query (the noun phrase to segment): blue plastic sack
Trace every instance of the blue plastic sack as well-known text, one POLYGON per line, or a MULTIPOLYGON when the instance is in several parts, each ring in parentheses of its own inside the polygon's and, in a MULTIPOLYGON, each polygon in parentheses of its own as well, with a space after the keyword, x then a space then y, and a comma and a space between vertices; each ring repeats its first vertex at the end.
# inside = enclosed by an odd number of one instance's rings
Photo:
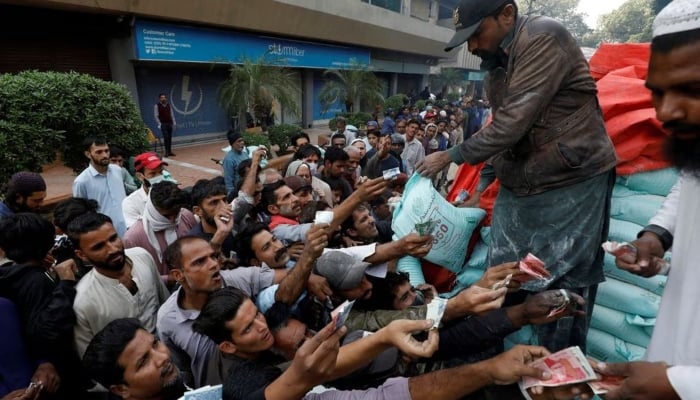
POLYGON ((433 234, 434 238, 433 246, 425 259, 437 265, 444 267, 453 272, 459 273, 464 265, 467 247, 473 232, 486 214, 484 210, 477 208, 458 208, 453 206, 442 197, 433 187, 430 179, 414 174, 407 183, 401 201, 395 209, 393 215, 392 227, 395 240, 415 231, 415 224, 434 220, 438 222, 436 230, 433 234))
POLYGON ((639 276, 618 268, 615 264, 615 257, 607 253, 605 255, 603 269, 606 276, 641 288, 649 291, 657 295, 661 296, 665 288, 667 280, 667 276, 659 275, 653 277, 647 278, 639 276))
POLYGON ((646 226, 651 218, 657 213, 666 197, 655 195, 634 195, 624 197, 612 198, 611 205, 611 217, 620 220, 631 222, 642 226, 646 226))
POLYGON ((667 168, 659 170, 637 173, 627 176, 618 176, 617 183, 627 187, 631 190, 661 196, 667 196, 677 180, 679 175, 677 170, 673 168, 667 168))
POLYGON ((646 348, 651 337, 644 331, 643 327, 628 323, 628 314, 597 304, 593 310, 591 321, 591 327, 610 334, 627 342, 646 348))
POLYGON ((646 348, 629 343, 608 333, 592 328, 588 332, 586 344, 586 354, 598 360, 608 362, 625 362, 641 360, 644 356, 646 348))
POLYGON ((656 317, 660 303, 660 296, 647 290, 641 288, 612 278, 607 278, 607 280, 599 285, 595 304, 600 305, 627 313, 641 316, 647 318, 656 317))
POLYGON ((610 221, 609 233, 608 236, 610 241, 626 242, 630 242, 636 239, 638 233, 644 228, 641 225, 634 223, 611 218, 610 221))

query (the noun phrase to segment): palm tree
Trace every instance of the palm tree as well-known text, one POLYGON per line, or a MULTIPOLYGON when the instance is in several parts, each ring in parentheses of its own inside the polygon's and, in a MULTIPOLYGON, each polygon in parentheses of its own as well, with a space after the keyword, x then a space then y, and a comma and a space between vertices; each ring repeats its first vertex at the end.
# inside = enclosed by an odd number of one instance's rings
POLYGON ((437 94, 440 99, 445 98, 450 91, 457 87, 460 87, 464 82, 464 73, 462 70, 455 68, 442 68, 440 74, 431 76, 431 87, 436 88, 440 88, 440 93, 437 94))
POLYGON ((355 105, 359 109, 362 100, 370 104, 383 103, 382 86, 379 80, 367 65, 359 63, 352 58, 348 69, 329 69, 324 71, 324 77, 326 81, 319 94, 319 99, 323 113, 325 112, 338 100, 343 102, 347 112, 355 112, 355 105))
POLYGON ((254 62, 246 58, 239 64, 231 64, 229 68, 229 75, 219 88, 219 102, 231 116, 238 116, 239 121, 246 121, 246 113, 251 112, 255 122, 260 121, 265 131, 266 121, 271 112, 273 99, 277 101, 287 111, 294 115, 299 115, 299 106, 296 99, 301 95, 296 75, 290 70, 283 67, 271 65, 263 57, 254 62))

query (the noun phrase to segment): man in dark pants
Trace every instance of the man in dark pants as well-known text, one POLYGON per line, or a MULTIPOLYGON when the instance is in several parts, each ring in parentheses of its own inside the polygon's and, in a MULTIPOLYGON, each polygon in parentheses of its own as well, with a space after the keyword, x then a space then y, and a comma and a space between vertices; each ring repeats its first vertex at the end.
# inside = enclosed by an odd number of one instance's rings
POLYGON ((172 151, 171 145, 172 139, 172 133, 176 123, 173 111, 171 106, 168 102, 165 93, 159 93, 159 102, 154 105, 154 116, 160 130, 164 139, 165 153, 165 157, 171 157, 176 155, 172 151))

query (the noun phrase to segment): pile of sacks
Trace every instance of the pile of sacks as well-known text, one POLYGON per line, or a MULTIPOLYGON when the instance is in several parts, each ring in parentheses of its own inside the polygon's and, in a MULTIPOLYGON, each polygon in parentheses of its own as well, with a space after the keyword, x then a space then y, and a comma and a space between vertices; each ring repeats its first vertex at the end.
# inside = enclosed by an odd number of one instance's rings
MULTIPOLYGON (((616 268, 614 257, 606 254, 604 262, 604 269, 606 280, 599 288, 587 342, 587 354, 604 361, 619 362, 638 360, 642 358, 649 341, 655 322, 657 312, 666 282, 666 276, 657 276, 647 279, 616 268)), ((638 233, 656 213, 678 178, 678 172, 671 168, 618 177, 613 193, 609 237, 610 241, 630 242, 636 238, 638 233)), ((670 261, 670 252, 664 257, 670 261)))

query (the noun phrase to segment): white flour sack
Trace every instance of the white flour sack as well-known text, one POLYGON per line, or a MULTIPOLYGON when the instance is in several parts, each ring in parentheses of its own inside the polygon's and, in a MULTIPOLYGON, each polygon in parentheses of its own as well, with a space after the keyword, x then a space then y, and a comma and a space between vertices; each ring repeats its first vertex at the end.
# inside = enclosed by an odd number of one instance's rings
POLYGON ((415 224, 436 221, 435 227, 432 233, 434 238, 433 247, 425 259, 456 273, 460 272, 464 264, 466 252, 471 235, 486 214, 484 210, 477 208, 458 208, 453 206, 440 195, 433 187, 430 180, 415 173, 408 181, 401 201, 394 211, 392 225, 395 240, 416 231, 415 224))

